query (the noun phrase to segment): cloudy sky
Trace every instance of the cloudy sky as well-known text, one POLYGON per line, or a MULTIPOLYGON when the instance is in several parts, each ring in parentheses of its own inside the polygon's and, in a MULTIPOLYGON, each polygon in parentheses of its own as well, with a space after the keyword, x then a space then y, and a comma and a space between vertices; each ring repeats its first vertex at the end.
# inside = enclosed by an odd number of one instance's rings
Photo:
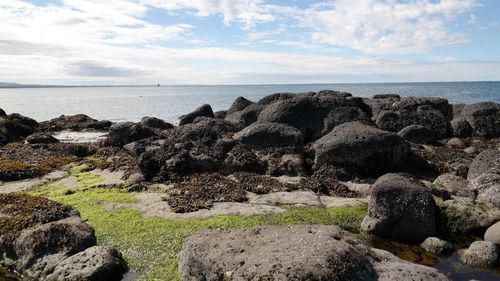
POLYGON ((37 0, 0 0, 0 82, 52 84, 224 84, 366 82, 500 80, 500 0, 323 0, 63 0, 55 1, 37 0))

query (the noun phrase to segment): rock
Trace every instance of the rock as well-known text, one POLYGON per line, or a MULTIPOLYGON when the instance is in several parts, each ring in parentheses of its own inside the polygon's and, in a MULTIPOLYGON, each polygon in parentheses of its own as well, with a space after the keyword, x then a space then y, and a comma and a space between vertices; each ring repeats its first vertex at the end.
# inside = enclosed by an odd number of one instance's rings
POLYGON ((464 107, 465 109, 466 104, 452 104, 451 107, 452 107, 453 119, 456 119, 461 117, 464 107))
POLYGON ((14 249, 17 259, 16 266, 19 271, 35 278, 43 278, 51 272, 61 260, 86 249, 96 244, 96 238, 92 229, 82 221, 79 217, 75 216, 27 229, 21 232, 14 242, 14 249))
MULTIPOLYGON (((72 207, 62 205, 44 198, 20 194, 0 194, 0 265, 8 261, 17 271, 29 280, 108 280, 106 279, 91 279, 100 276, 101 272, 109 272, 107 263, 100 263, 95 257, 91 260, 87 258, 85 267, 78 263, 77 268, 73 268, 71 274, 79 274, 83 272, 95 272, 90 279, 84 279, 85 275, 80 275, 81 279, 68 279, 64 276, 51 276, 56 278, 46 277, 59 268, 64 268, 68 265, 76 265, 77 257, 87 252, 89 248, 96 245, 96 238, 92 229, 82 221, 77 211, 72 207)), ((121 278, 123 271, 112 270, 112 277, 121 278)))
POLYGON ((352 97, 352 95, 351 93, 335 91, 333 90, 322 90, 317 93, 318 94, 312 95, 315 97, 339 97, 343 98, 352 97))
POLYGON ((47 277, 48 280, 82 281, 117 281, 121 280, 123 275, 127 270, 127 266, 119 252, 115 248, 104 246, 95 246, 87 249, 66 259, 59 263, 52 274, 47 277))
POLYGON ((215 117, 213 112, 211 106, 207 104, 205 104, 188 114, 181 116, 179 122, 179 126, 185 125, 188 124, 193 123, 196 118, 199 117, 209 117, 213 118, 215 117))
POLYGON ((315 156, 314 165, 316 169, 327 164, 338 165, 373 175, 389 171, 394 171, 401 167, 408 160, 409 149, 404 140, 396 134, 381 130, 377 128, 369 126, 360 122, 349 122, 338 126, 329 133, 314 143, 315 156))
POLYGON ((7 115, 5 111, 4 110, 0 108, 0 117, 3 117, 7 115))
POLYGON ((125 145, 123 147, 124 150, 131 155, 137 157, 143 153, 147 151, 151 151, 161 147, 165 142, 165 140, 156 140, 153 138, 146 138, 148 139, 144 139, 137 141, 132 142, 125 145))
POLYGON ((500 221, 499 221, 488 228, 484 236, 484 240, 494 243, 498 246, 500 246, 500 221))
POLYGON ((39 134, 33 134, 29 136, 26 138, 26 142, 30 144, 44 144, 57 143, 60 141, 51 135, 41 134, 37 133, 39 134))
POLYGON ((298 226, 269 226, 244 229, 237 229, 227 230, 215 229, 202 231, 192 236, 185 242, 179 255, 179 272, 181 281, 193 280, 240 280, 357 280, 400 280, 447 280, 445 276, 434 269, 406 262, 385 251, 370 248, 351 234, 335 226, 311 225, 300 225, 298 226))
POLYGON ((244 110, 244 109, 253 104, 254 104, 252 101, 248 100, 245 98, 240 96, 235 100, 231 106, 227 111, 227 115, 232 114, 232 113, 244 110))
POLYGON ((463 178, 449 173, 447 173, 439 176, 434 182, 434 184, 442 187, 451 194, 456 196, 469 197, 474 197, 473 191, 469 187, 469 182, 463 178))
POLYGON ((444 240, 442 240, 436 237, 429 237, 425 239, 425 240, 420 246, 428 252, 433 255, 442 256, 453 252, 454 249, 452 244, 444 240))
POLYGON ((260 105, 269 105, 276 102, 293 98, 297 96, 297 94, 293 93, 277 93, 269 95, 265 97, 264 97, 257 102, 260 105))
POLYGON ((470 124, 467 120, 463 119, 454 119, 450 122, 451 134, 452 136, 457 137, 468 137, 472 136, 473 130, 472 126, 470 124))
POLYGON ((471 185, 474 192, 477 194, 476 199, 479 202, 483 202, 490 203, 500 209, 500 174, 494 173, 484 173, 472 181, 471 185))
POLYGON ((248 146, 255 147, 281 147, 302 145, 303 140, 302 133, 298 130, 292 127, 283 124, 275 123, 254 123, 233 136, 233 138, 248 146))
POLYGON ((15 113, 1 117, 0 118, 0 146, 11 142, 20 140, 34 133, 38 129, 39 125, 36 121, 30 118, 15 113))
POLYGON ((400 174, 386 174, 378 179, 375 183, 372 188, 368 210, 369 214, 363 221, 362 227, 370 233, 385 238, 406 242, 422 242, 425 238, 433 236, 436 234, 435 202, 430 191, 423 186, 416 180, 408 176, 400 174))
POLYGON ((157 129, 161 130, 172 129, 174 126, 171 124, 161 119, 153 117, 143 117, 140 123, 142 126, 147 127, 153 129, 157 129))
POLYGON ((411 142, 416 143, 429 143, 432 141, 436 140, 435 135, 431 130, 424 126, 418 125, 411 125, 404 128, 398 132, 398 136, 399 135, 404 139, 411 142))
POLYGON ((389 131, 396 132, 410 125, 420 125, 425 126, 435 133, 437 139, 444 138, 448 135, 449 127, 449 120, 451 120, 452 110, 447 100, 438 98, 416 98, 410 97, 408 98, 383 98, 366 100, 372 109, 373 115, 373 119, 379 128, 389 131))
POLYGON ((476 241, 471 244, 469 248, 465 250, 459 251, 460 261, 466 265, 474 267, 483 267, 487 268, 497 266, 499 259, 499 255, 497 246, 493 243, 488 241, 476 241))
POLYGON ((106 120, 100 121, 83 114, 78 114, 76 115, 69 115, 71 116, 61 115, 60 117, 56 118, 40 123, 40 130, 46 132, 57 132, 65 130, 75 131, 92 130, 107 131, 113 123, 106 120))
POLYGON ((472 199, 456 197, 451 200, 444 201, 436 198, 436 203, 438 207, 438 232, 444 236, 450 235, 455 236, 465 235, 477 232, 481 232, 500 220, 500 211, 492 205, 487 203, 475 203, 472 199))
POLYGON ((214 117, 218 119, 225 119, 227 115, 227 111, 223 110, 222 111, 218 111, 214 112, 214 117))
POLYGON ((153 130, 138 123, 128 122, 111 125, 109 133, 104 143, 109 146, 116 146, 120 147, 135 141, 151 137, 156 136, 153 130))
POLYGON ((474 132, 474 135, 482 137, 496 137, 500 136, 500 104, 495 103, 491 102, 483 102, 465 106, 462 112, 462 118, 469 122, 474 132))
POLYGON ((467 145, 462 139, 455 137, 448 140, 447 145, 454 148, 466 148, 467 145))
POLYGON ((298 96, 296 97, 276 102, 268 106, 259 114, 258 119, 259 122, 282 123, 297 128, 302 132, 306 141, 314 140, 329 132, 330 129, 345 122, 360 120, 368 120, 370 117, 369 107, 360 99, 356 98, 335 98, 331 97, 327 98, 319 98, 307 96, 298 96))
POLYGON ((244 109, 227 115, 225 119, 229 121, 241 124, 245 126, 248 126, 257 121, 258 116, 265 107, 265 105, 259 104, 255 103, 257 104, 252 104, 248 106, 244 109))
POLYGON ((373 96, 373 99, 395 99, 397 100, 401 98, 401 96, 397 94, 377 94, 373 96))
POLYGON ((482 152, 478 155, 476 157, 469 167, 467 178, 470 181, 475 179, 481 175, 485 173, 496 173, 500 174, 500 151, 491 149, 482 152))

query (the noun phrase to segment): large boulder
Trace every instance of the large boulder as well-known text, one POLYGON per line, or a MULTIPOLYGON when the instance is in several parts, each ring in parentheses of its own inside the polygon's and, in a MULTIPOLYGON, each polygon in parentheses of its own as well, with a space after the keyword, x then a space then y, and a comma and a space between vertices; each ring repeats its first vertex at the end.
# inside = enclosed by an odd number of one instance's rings
POLYGON ((435 140, 435 133, 426 127, 421 125, 411 125, 404 128, 398 132, 398 136, 399 135, 404 139, 410 142, 417 143, 423 143, 421 144, 429 143, 435 140))
POLYGON ((71 115, 69 116, 63 115, 57 118, 46 121, 40 123, 40 130, 47 132, 56 132, 66 130, 76 131, 91 130, 108 131, 113 122, 105 120, 100 121, 83 114, 78 114, 76 115, 71 115))
POLYGON ((241 111, 237 111, 227 115, 225 118, 226 120, 244 125, 244 126, 248 126, 257 121, 257 119, 259 115, 266 106, 261 104, 255 103, 246 107, 242 110, 241 111))
POLYGON ((6 116, 6 112, 4 110, 0 108, 0 117, 2 117, 6 116))
POLYGON ((227 109, 226 115, 232 114, 232 113, 244 110, 244 109, 253 104, 254 104, 253 102, 245 98, 240 96, 235 100, 228 110, 227 109))
POLYGON ((435 210, 436 206, 430 190, 411 177, 406 175, 398 174, 386 174, 378 179, 372 187, 368 211, 368 216, 363 220, 362 227, 370 233, 385 238, 406 242, 421 242, 428 237, 435 236, 436 232, 436 219, 435 210))
POLYGON ((285 280, 291 281, 308 280, 393 280, 394 276, 402 280, 447 280, 445 276, 434 269, 405 262, 385 251, 370 248, 351 234, 335 226, 307 225, 297 226, 270 226, 245 229, 225 230, 215 229, 202 231, 192 236, 185 242, 179 255, 179 272, 181 281, 210 280, 285 280))
POLYGON ((450 123, 451 135, 455 137, 461 137, 463 138, 472 136, 473 132, 473 128, 467 120, 459 118, 455 119, 453 119, 450 123))
POLYGON ((386 97, 366 101, 371 106, 373 113, 373 118, 379 128, 389 131, 397 132, 406 127, 412 125, 420 125, 425 126, 431 130, 438 138, 444 138, 448 136, 449 130, 449 122, 452 116, 452 111, 451 107, 446 99, 434 98, 415 98, 411 97, 407 98, 386 97))
POLYGON ((320 98, 303 95, 273 103, 266 107, 258 116, 258 121, 262 122, 281 123, 294 127, 302 131, 306 141, 314 140, 329 132, 332 128, 345 122, 360 120, 368 120, 371 114, 367 105, 360 98, 324 97, 320 98))
POLYGON ((38 129, 39 125, 36 121, 30 118, 15 113, 10 115, 0 116, 0 146, 10 142, 20 140, 34 133, 38 129))
POLYGON ((156 136, 155 132, 150 128, 146 127, 139 123, 127 122, 123 122, 121 123, 113 124, 110 128, 109 133, 105 141, 105 144, 111 146, 116 146, 120 147, 132 142, 139 140, 144 139, 151 137, 156 136))
POLYGON ((276 102, 293 98, 297 96, 297 94, 293 93, 275 93, 264 97, 257 102, 258 104, 263 105, 268 105, 276 102))
MULTIPOLYGON (((78 212, 72 207, 62 205, 44 198, 18 194, 0 194, 0 264, 8 263, 18 272, 31 280, 65 280, 94 281, 107 280, 106 276, 113 276, 114 280, 120 280, 127 268, 110 267, 96 259, 96 255, 87 256, 85 262, 78 264, 76 257, 80 256, 96 245, 96 238, 92 229, 85 223, 81 219, 78 212), (71 273, 67 271, 62 275, 47 277, 51 273, 68 264, 73 265, 75 270, 71 273), (71 275, 75 277, 77 274, 79 278, 67 277, 71 275), (104 277, 101 272, 108 272, 104 277), (83 271, 89 274, 78 274, 83 271)), ((116 261, 123 265, 125 263, 120 255, 116 255, 116 261)))
POLYGON ((378 129, 360 122, 349 122, 338 126, 329 133, 314 143, 315 156, 314 165, 317 168, 328 164, 351 168, 361 172, 374 175, 385 172, 400 170, 408 159, 409 151, 408 146, 402 138, 396 134, 378 129))
POLYGON ((500 104, 491 102, 482 102, 479 103, 468 105, 464 108, 461 114, 462 118, 469 122, 473 129, 474 135, 482 137, 496 137, 500 136, 500 104))
POLYGON ((180 117, 179 124, 180 126, 188 124, 193 123, 196 118, 199 117, 206 117, 215 118, 213 111, 210 105, 206 104, 204 104, 192 112, 188 114, 184 115, 180 117))
POLYGON ((48 280, 81 281, 81 280, 90 281, 117 281, 122 280, 122 276, 123 272, 127 271, 127 266, 119 252, 114 248, 106 246, 93 246, 64 260, 55 267, 54 272, 47 277, 48 280))
POLYGON ((352 97, 352 94, 350 93, 337 91, 331 90, 322 90, 312 96, 317 97, 339 97, 343 98, 352 97))
POLYGON ((30 144, 43 144, 58 143, 59 141, 58 139, 50 135, 46 134, 38 133, 36 133, 31 135, 26 138, 26 142, 30 144))
POLYGON ((500 173, 484 173, 472 181, 471 185, 473 190, 476 195, 476 200, 479 202, 488 203, 492 204, 498 208, 500 208, 500 173))
POLYGON ((442 188, 448 192, 452 195, 466 197, 473 197, 474 194, 472 189, 469 186, 469 182, 465 179, 459 176, 454 175, 449 173, 446 173, 441 175, 435 179, 434 184, 442 188))
POLYGON ((174 126, 171 124, 161 119, 153 117, 143 117, 141 120, 140 124, 145 127, 147 127, 153 129, 161 130, 172 129, 174 126))
POLYGON ((303 140, 302 133, 298 130, 292 127, 283 124, 275 123, 254 123, 232 136, 237 140, 246 145, 254 147, 277 147, 296 146, 302 144, 303 140))
POLYGON ((484 240, 489 241, 496 244, 498 246, 500 246, 500 221, 491 226, 487 229, 484 235, 484 240))

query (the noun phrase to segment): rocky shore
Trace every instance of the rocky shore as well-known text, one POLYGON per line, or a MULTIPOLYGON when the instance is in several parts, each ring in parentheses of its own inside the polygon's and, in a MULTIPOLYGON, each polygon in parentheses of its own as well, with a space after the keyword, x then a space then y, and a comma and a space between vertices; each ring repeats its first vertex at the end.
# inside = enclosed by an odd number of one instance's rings
POLYGON ((86 208, 88 204, 114 215, 121 211, 133 209, 139 213, 140 220, 150 217, 172 221, 197 218, 204 219, 220 216, 265 216, 255 227, 222 227, 215 229, 199 228, 178 239, 183 248, 175 246, 172 278, 182 280, 487 280, 500 279, 500 104, 485 102, 474 104, 449 104, 446 99, 379 95, 369 98, 354 97, 349 93, 326 90, 320 92, 272 94, 256 102, 239 97, 227 111, 214 112, 208 104, 180 117, 178 126, 153 117, 145 117, 139 122, 114 123, 94 119, 84 115, 64 116, 41 123, 19 114, 8 114, 0 110, 0 266, 28 280, 120 280, 129 265, 129 273, 136 273, 136 259, 125 246, 131 243, 111 240, 112 234, 102 235, 107 243, 98 243, 92 226, 98 234, 101 226, 86 208), (363 210, 362 220, 324 223, 313 215, 328 210, 334 212, 339 208, 359 208, 363 210), (67 132, 101 132, 105 137, 94 142, 80 143, 63 141, 53 136, 67 132), (285 214, 292 208, 312 208, 318 208, 307 217, 295 218, 278 226, 271 221, 272 214, 285 214), (456 269, 440 269, 436 262, 457 255, 459 265, 471 272, 458 274, 456 269), (394 247, 380 247, 379 239, 390 245, 404 245, 427 257, 412 259, 394 247), (82 221, 78 211, 89 217, 90 225, 82 221), (113 200, 102 197, 105 192, 113 193, 113 200), (117 196, 134 198, 116 200, 117 196))

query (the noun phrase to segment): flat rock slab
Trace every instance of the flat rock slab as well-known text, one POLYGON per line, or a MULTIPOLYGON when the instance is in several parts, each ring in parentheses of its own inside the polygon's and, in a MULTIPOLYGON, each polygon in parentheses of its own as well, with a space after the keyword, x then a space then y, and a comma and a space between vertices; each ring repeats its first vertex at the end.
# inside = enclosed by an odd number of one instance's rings
POLYGON ((116 171, 104 170, 97 169, 95 170, 90 171, 90 173, 103 179, 102 180, 102 181, 92 186, 92 187, 97 186, 109 186, 125 184, 127 182, 122 179, 124 176, 125 172, 120 170, 116 171))
POLYGON ((248 196, 248 204, 268 205, 273 206, 288 205, 296 207, 315 206, 323 206, 319 196, 311 191, 295 191, 293 192, 279 192, 271 193, 263 195, 252 195, 248 196))
POLYGON ((46 183, 50 180, 54 180, 65 177, 67 173, 66 171, 55 171, 48 174, 41 178, 31 179, 28 180, 0 183, 0 193, 5 193, 23 192, 29 190, 46 183))

